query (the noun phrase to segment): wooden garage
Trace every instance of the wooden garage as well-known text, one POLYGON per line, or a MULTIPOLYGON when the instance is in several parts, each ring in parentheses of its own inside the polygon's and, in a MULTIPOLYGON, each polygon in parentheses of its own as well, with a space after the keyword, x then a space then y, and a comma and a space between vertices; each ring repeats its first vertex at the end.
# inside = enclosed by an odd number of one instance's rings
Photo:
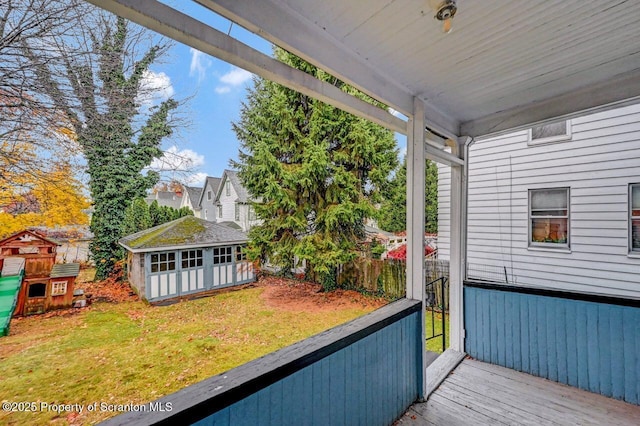
POLYGON ((119 242, 128 252, 127 259, 128 280, 132 288, 144 299, 150 302, 157 302, 206 292, 212 290, 251 282, 255 280, 253 264, 246 260, 243 249, 247 241, 246 235, 242 232, 224 225, 189 216, 184 217, 122 238, 119 242))

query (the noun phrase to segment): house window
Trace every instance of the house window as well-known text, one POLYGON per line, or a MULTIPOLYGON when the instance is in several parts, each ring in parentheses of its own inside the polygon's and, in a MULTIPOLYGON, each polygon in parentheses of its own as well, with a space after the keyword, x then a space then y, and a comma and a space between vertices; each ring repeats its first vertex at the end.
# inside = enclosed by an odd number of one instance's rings
POLYGON ((630 217, 629 221, 630 239, 630 251, 635 252, 640 252, 640 184, 632 184, 630 187, 630 217))
POLYGON ((208 219, 208 211, 206 208, 204 211, 204 219, 208 219))
POLYGON ((34 283, 36 284, 31 284, 28 289, 28 298, 44 298, 46 295, 46 284, 42 283, 34 283))
POLYGON ((238 221, 240 220, 240 206, 237 202, 235 205, 235 220, 238 221))
POLYGON ((230 181, 227 181, 225 186, 226 190, 226 195, 229 196, 231 195, 231 185, 230 181))
POLYGON ((212 199, 212 195, 211 191, 207 191, 207 199, 210 200, 212 199))
POLYGON ((571 124, 570 120, 537 126, 532 127, 529 131, 529 145, 533 145, 563 141, 571 139, 571 124))
POLYGON ((235 248, 236 254, 236 262, 240 262, 246 260, 246 255, 243 250, 243 247, 241 246, 236 246, 236 250, 235 248))
POLYGON ((541 189, 529 190, 529 245, 541 247, 569 248, 569 198, 570 200, 569 188, 552 188, 550 189, 541 189))
POLYGON ((221 247, 213 248, 213 264, 221 264, 232 263, 232 247, 221 247))
POLYGON ((203 253, 201 249, 196 250, 190 250, 182 251, 181 255, 182 263, 182 269, 194 268, 203 266, 203 253))
POLYGON ((174 271, 176 268, 175 256, 175 252, 170 252, 166 253, 156 253, 151 255, 151 273, 159 272, 174 271))
POLYGON ((67 281, 57 281, 51 283, 52 287, 51 294, 52 296, 56 296, 65 295, 67 292, 67 281))
POLYGON ((253 207, 254 206, 250 206, 249 208, 248 217, 250 221, 256 220, 256 216, 255 211, 253 207))

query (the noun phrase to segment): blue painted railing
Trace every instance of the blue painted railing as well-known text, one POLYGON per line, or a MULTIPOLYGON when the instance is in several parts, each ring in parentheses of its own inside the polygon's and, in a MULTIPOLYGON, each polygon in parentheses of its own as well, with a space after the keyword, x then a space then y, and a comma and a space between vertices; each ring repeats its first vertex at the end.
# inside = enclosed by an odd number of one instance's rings
POLYGON ((167 424, 230 425, 346 425, 352 424, 389 425, 420 397, 422 377, 421 323, 423 319, 420 301, 402 299, 364 316, 189 387, 151 403, 149 407, 164 407, 165 411, 131 412, 105 421, 107 425, 134 424, 138 425, 167 424))
POLYGON ((467 283, 464 290, 465 320, 465 350, 470 356, 483 361, 503 366, 604 395, 636 404, 640 401, 640 302, 636 301, 502 286, 467 283))

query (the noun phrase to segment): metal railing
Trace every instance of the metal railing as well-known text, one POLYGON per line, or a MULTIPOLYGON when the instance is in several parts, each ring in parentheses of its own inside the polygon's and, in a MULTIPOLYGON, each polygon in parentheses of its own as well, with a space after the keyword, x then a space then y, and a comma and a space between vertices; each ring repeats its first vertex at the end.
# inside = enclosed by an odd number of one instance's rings
POLYGON ((426 342, 441 337, 442 339, 442 351, 446 351, 446 314, 447 310, 446 301, 447 285, 448 277, 442 276, 426 284, 425 301, 426 311, 426 315, 431 315, 431 330, 424 331, 427 333, 426 342), (436 334, 436 314, 438 311, 441 315, 441 332, 436 334))

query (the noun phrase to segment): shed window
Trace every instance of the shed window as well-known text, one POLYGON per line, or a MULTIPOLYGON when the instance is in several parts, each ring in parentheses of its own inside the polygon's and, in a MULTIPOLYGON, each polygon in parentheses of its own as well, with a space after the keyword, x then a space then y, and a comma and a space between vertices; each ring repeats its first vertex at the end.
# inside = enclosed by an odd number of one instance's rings
POLYGON ((529 133, 529 145, 557 142, 571 139, 571 122, 568 120, 560 122, 531 127, 529 133))
POLYGON ((203 260, 202 249, 192 250, 182 251, 182 269, 186 269, 190 268, 201 267, 203 264, 203 260))
POLYGON ((219 264, 232 263, 232 247, 219 247, 213 248, 213 264, 219 264))
POLYGON ((569 188, 554 188, 552 189, 538 189, 529 191, 529 202, 530 212, 529 217, 530 227, 530 246, 562 247, 569 248, 569 188))
POLYGON ((57 281, 51 283, 52 287, 51 294, 52 296, 56 296, 65 295, 67 292, 67 281, 57 281))
POLYGON ((151 255, 151 273, 159 272, 172 271, 176 269, 175 252, 169 252, 167 253, 155 253, 151 255))
POLYGON ((238 221, 240 220, 240 206, 237 202, 235 205, 235 220, 238 221))
POLYGON ((630 217, 629 221, 630 239, 630 250, 633 252, 640 252, 640 184, 632 184, 630 187, 630 217))
POLYGON ((246 255, 243 250, 243 247, 241 246, 236 246, 236 261, 238 262, 246 260, 246 255))
POLYGON ((28 291, 28 298, 42 298, 46 296, 46 284, 44 283, 36 283, 30 285, 28 291))

